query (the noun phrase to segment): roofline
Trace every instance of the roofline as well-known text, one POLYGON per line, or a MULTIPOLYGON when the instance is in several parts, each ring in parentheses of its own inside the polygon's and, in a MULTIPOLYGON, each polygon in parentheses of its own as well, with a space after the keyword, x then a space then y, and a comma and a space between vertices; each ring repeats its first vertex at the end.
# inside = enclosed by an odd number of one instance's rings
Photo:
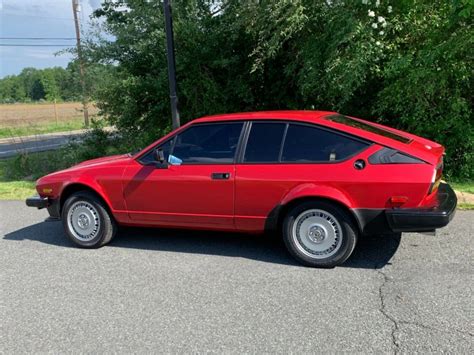
POLYGON ((279 118, 283 119, 300 118, 306 118, 318 119, 333 114, 337 114, 337 112, 327 111, 296 110, 276 110, 274 111, 256 111, 233 113, 228 113, 218 114, 206 116, 193 120, 194 123, 201 122, 206 122, 222 120, 250 119, 275 119, 279 118))

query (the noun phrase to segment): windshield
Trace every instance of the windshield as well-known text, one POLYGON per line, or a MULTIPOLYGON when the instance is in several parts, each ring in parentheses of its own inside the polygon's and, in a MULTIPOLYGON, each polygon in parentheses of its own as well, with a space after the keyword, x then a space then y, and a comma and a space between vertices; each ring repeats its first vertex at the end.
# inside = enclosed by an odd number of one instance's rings
POLYGON ((352 127, 361 129, 389 138, 396 140, 403 143, 408 143, 412 140, 406 137, 390 131, 365 122, 341 115, 331 115, 324 118, 330 121, 347 125, 352 127))

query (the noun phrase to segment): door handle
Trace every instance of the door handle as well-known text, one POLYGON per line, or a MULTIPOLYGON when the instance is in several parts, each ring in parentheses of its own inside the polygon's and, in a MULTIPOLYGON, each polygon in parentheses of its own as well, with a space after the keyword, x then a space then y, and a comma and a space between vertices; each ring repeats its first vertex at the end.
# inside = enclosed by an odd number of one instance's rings
POLYGON ((217 180, 228 180, 230 177, 230 173, 212 173, 211 176, 212 179, 217 180))

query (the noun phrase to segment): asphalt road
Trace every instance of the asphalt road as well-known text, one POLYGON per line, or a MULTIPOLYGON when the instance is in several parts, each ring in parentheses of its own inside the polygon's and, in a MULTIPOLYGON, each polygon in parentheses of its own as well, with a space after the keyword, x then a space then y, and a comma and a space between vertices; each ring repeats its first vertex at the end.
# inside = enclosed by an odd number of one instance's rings
POLYGON ((84 130, 79 130, 77 131, 63 132, 53 133, 23 137, 16 137, 0 139, 0 159, 12 157, 20 153, 30 153, 39 152, 58 149, 75 139, 79 139, 81 135, 86 131, 84 130))
POLYGON ((363 240, 357 247, 354 255, 344 266, 326 270, 306 268, 298 265, 288 256, 280 242, 272 238, 218 233, 131 229, 123 230, 109 246, 96 250, 75 249, 65 238, 59 222, 42 222, 47 214, 24 206, 22 202, 4 202, 0 203, 0 352, 10 353, 27 352, 116 352, 121 353, 163 352, 268 353, 361 352, 365 353, 426 352, 473 353, 473 257, 474 213, 459 211, 452 223, 435 237, 416 234, 405 234, 400 238, 380 237, 363 240))

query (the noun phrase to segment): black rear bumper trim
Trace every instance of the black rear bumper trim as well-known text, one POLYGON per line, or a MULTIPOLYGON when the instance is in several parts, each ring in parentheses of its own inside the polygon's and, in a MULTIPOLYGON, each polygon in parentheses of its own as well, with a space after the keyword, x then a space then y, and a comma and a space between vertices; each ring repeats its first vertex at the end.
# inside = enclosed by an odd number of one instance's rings
POLYGON ((446 226, 453 218, 455 214, 457 203, 457 198, 453 190, 448 184, 442 183, 438 188, 437 196, 438 202, 437 206, 435 207, 424 209, 417 208, 405 209, 400 208, 387 210, 385 212, 390 229, 395 232, 418 232, 429 231, 446 226))

